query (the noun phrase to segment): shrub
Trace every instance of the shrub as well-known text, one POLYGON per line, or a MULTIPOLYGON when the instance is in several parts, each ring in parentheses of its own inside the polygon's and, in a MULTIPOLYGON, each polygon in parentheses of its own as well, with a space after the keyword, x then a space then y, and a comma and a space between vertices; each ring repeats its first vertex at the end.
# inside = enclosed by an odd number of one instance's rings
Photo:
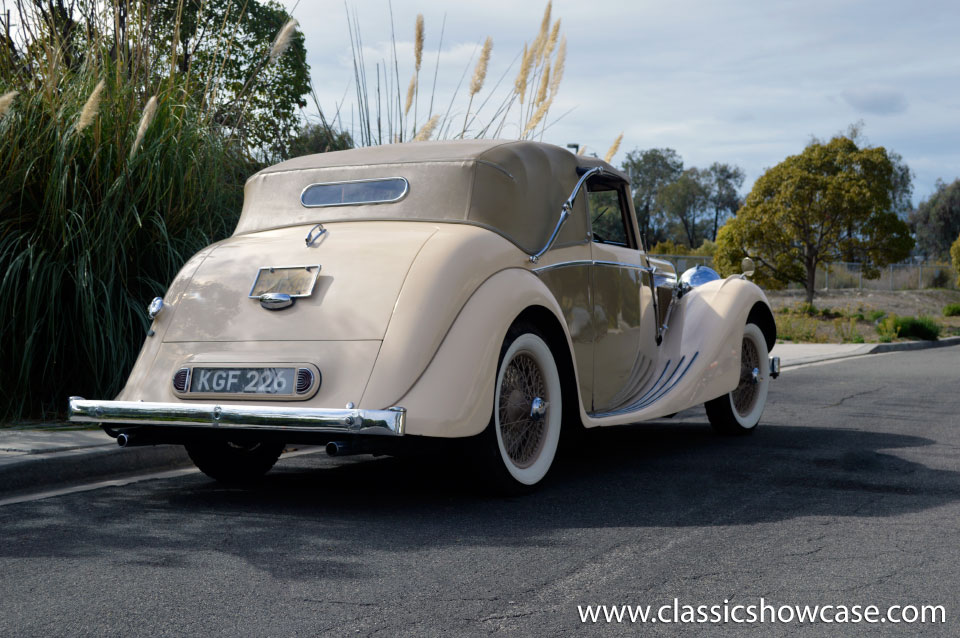
POLYGON ((857 326, 856 320, 852 318, 845 321, 842 318, 838 317, 833 320, 834 330, 837 337, 841 343, 863 343, 864 339, 857 326))
POLYGON ((954 271, 957 275, 957 286, 960 287, 960 236, 958 236, 956 241, 951 245, 950 253, 954 271))
POLYGON ((887 316, 887 312, 880 310, 871 310, 866 316, 867 320, 873 322, 877 322, 887 316))
POLYGON ((776 316, 777 336, 785 341, 808 342, 824 342, 826 339, 818 334, 818 330, 820 323, 817 319, 811 317, 788 315, 776 316))
MULTIPOLYGON (((110 397, 118 392, 136 357, 149 324, 145 307, 151 298, 162 294, 183 263, 196 251, 232 233, 241 208, 243 182, 258 166, 202 94, 207 78, 171 72, 170 55, 153 50, 148 37, 119 42, 111 37, 111 26, 98 23, 83 37, 86 56, 64 61, 55 35, 43 35, 19 52, 21 65, 0 54, 0 94, 15 95, 0 115, 0 326, 0 388, 0 418, 42 417, 63 412, 67 395, 110 397)), ((128 25, 141 24, 131 14, 128 25)))
POLYGON ((899 317, 895 315, 890 315, 881 321, 876 328, 879 336, 888 340, 899 338, 908 339, 937 340, 942 328, 936 321, 929 317, 899 317))
POLYGON ((956 316, 960 316, 960 303, 947 304, 943 309, 943 315, 947 317, 956 316))

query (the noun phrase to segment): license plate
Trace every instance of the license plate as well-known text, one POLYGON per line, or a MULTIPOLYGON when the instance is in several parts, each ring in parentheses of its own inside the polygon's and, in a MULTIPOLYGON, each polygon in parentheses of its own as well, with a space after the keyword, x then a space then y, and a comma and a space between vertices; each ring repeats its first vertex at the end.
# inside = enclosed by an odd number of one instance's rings
POLYGON ((258 298, 262 295, 269 293, 276 293, 285 294, 291 297, 307 297, 311 295, 320 271, 320 265, 309 265, 305 266, 275 267, 266 267, 260 268, 248 296, 252 298, 258 298))
POLYGON ((296 368, 205 368, 195 367, 192 371, 189 392, 194 393, 255 394, 280 395, 293 394, 295 388, 296 368))

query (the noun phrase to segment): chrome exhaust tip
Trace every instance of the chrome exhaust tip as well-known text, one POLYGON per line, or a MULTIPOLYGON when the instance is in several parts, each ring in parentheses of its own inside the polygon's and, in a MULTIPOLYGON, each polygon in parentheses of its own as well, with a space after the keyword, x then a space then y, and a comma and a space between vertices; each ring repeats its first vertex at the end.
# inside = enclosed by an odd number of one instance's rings
POLYGON ((120 433, 117 437, 117 442, 119 447, 123 448, 128 447, 131 441, 131 437, 125 433, 120 433))
POLYGON ((772 356, 769 363, 770 377, 776 379, 780 375, 780 371, 781 365, 779 356, 772 356))

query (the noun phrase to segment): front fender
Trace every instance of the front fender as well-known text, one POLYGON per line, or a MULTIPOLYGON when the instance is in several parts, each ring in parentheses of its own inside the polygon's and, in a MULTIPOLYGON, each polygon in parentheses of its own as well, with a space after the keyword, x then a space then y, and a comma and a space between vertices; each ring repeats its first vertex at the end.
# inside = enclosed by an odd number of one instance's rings
MULTIPOLYGON (((493 403, 495 378, 501 346, 512 323, 524 310, 532 306, 542 306, 552 313, 560 325, 564 326, 561 309, 547 287, 533 274, 523 268, 510 268, 491 276, 474 292, 453 323, 432 360, 407 393, 395 403, 407 409, 407 434, 441 437, 467 437, 483 432, 489 422, 493 403)), ((567 334, 567 348, 572 347, 567 334)))

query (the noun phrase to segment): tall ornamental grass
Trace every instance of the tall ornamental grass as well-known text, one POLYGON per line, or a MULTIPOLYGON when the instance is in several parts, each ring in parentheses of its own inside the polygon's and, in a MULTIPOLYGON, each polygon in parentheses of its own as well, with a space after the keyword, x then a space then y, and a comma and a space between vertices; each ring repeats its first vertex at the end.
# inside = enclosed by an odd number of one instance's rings
POLYGON ((241 209, 243 180, 256 168, 248 153, 216 121, 195 88, 212 84, 205 78, 170 76, 170 56, 137 49, 136 43, 118 55, 115 38, 89 41, 84 59, 65 65, 56 39, 39 39, 22 48, 20 58, 3 60, 0 82, 0 180, 0 419, 45 418, 63 414, 68 395, 109 398, 120 390, 142 344, 149 322, 144 308, 151 298, 162 294, 183 263, 199 249, 231 233, 241 209))

